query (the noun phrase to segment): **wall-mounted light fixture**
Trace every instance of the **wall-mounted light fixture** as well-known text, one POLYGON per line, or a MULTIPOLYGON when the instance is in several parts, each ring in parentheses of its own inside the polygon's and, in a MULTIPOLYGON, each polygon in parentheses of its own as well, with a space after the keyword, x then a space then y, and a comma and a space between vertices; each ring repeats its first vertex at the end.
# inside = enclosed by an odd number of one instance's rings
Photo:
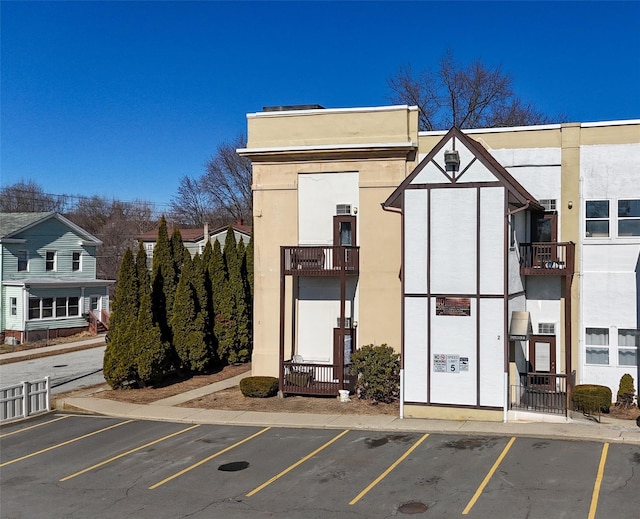
POLYGON ((571 209, 572 209, 573 205, 573 203, 574 202, 570 201, 568 203, 568 208, 571 209))
POLYGON ((460 165, 460 161, 459 152, 456 150, 446 150, 444 154, 444 159, 447 172, 448 171, 457 171, 460 165))

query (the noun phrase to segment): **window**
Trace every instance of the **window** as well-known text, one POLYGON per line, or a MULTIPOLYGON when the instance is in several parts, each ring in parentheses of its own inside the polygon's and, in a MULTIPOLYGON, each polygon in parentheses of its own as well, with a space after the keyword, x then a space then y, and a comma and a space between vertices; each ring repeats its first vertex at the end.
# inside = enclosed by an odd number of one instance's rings
POLYGON ((81 269, 81 252, 72 252, 72 270, 75 271, 80 271, 81 269))
POLYGON ((609 332, 608 328, 586 328, 585 340, 586 344, 586 364, 596 364, 609 365, 609 332))
POLYGON ((98 312, 99 308, 99 296, 91 296, 90 299, 90 310, 95 313, 94 314, 98 312))
POLYGON ((640 200, 618 200, 618 236, 640 236, 640 200))
POLYGON ((77 297, 69 297, 68 300, 68 315, 71 316, 78 316, 79 314, 79 298, 77 297))
POLYGON ((29 261, 28 251, 18 251, 18 271, 21 272, 28 271, 28 259, 29 261))
POLYGON ((586 201, 586 237, 609 237, 609 200, 593 200, 591 201, 586 201))
POLYGON ((634 329, 618 329, 618 364, 626 366, 637 366, 638 350, 640 347, 640 330, 634 329))
POLYGON ((45 267, 46 271, 55 271, 56 269, 56 252, 54 251, 46 251, 45 256, 46 254, 45 261, 45 267))
POLYGON ((540 199, 539 201, 541 206, 546 210, 544 211, 556 211, 557 207, 557 203, 556 199, 540 199))
POLYGON ((15 297, 11 297, 10 300, 10 315, 13 316, 17 316, 17 298, 15 297))
POLYGON ((146 243, 145 246, 146 251, 151 252, 155 249, 154 248, 155 243, 146 243))
POLYGON ((54 303, 53 305, 54 299, 52 298, 43 298, 42 301, 42 318, 49 318, 53 317, 53 309, 54 303))
POLYGON ((539 323, 538 326, 538 334, 541 335, 555 335, 555 323, 539 323))
POLYGON ((29 319, 40 319, 41 317, 40 304, 40 299, 38 298, 30 298, 29 301, 29 319))
POLYGON ((73 317, 79 315, 79 297, 73 297, 41 298, 33 297, 29 299, 29 320, 46 319, 56 317, 73 317))

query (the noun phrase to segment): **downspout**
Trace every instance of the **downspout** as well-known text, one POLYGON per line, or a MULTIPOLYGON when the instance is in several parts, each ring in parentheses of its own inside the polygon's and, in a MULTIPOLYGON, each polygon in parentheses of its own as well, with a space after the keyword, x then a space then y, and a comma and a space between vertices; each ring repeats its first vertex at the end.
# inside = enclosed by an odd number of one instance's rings
MULTIPOLYGON (((401 363, 400 370, 400 392, 399 396, 400 400, 399 407, 399 418, 404 419, 404 397, 405 393, 404 380, 404 303, 404 272, 403 265, 401 265, 401 293, 401 342, 401 355, 400 359, 401 363)), ((402 209, 393 207, 388 207, 383 203, 381 203, 381 207, 385 211, 401 214, 402 219, 404 215, 402 209)), ((403 257, 404 245, 404 231, 401 235, 402 248, 401 257, 403 257)))

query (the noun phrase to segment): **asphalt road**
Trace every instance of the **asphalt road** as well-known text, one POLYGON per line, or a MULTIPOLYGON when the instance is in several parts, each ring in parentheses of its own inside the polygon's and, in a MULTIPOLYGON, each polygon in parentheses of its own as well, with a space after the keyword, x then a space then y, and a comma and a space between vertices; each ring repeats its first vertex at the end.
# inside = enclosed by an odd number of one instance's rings
POLYGON ((476 437, 436 434, 335 430, 315 430, 205 425, 143 421, 56 413, 0 428, 0 478, 3 519, 43 517, 93 518, 260 518, 265 517, 314 519, 341 518, 384 518, 411 515, 428 518, 447 518, 465 515, 485 519, 508 518, 582 518, 637 517, 640 504, 640 448, 633 445, 507 437, 476 437))
POLYGON ((25 381, 35 381, 50 376, 51 394, 55 394, 98 384, 105 382, 102 370, 105 346, 101 346, 84 350, 0 365, 0 387, 16 384, 25 381))

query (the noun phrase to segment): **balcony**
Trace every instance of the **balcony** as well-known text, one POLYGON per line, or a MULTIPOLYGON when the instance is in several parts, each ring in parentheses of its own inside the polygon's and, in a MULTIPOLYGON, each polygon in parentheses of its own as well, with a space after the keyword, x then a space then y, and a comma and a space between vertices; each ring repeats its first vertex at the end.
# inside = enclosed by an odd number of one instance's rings
POLYGON ((563 276, 572 276, 574 272, 575 244, 571 242, 562 243, 558 242, 540 242, 538 243, 524 243, 519 245, 520 257, 520 271, 522 275, 563 276))
POLYGON ((302 276, 335 276, 344 274, 352 276, 359 274, 359 247, 335 246, 282 246, 281 251, 281 259, 282 271, 283 275, 302 276))

